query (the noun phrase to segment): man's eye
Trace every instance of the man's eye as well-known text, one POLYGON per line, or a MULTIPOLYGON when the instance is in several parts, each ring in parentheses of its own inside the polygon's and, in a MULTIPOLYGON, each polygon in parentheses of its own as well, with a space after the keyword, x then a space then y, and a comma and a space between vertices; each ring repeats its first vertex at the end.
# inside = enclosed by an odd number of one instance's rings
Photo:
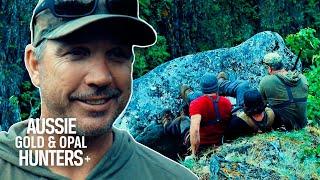
POLYGON ((89 49, 85 48, 84 48, 78 47, 80 48, 73 48, 69 50, 66 54, 66 56, 67 56, 71 59, 79 59, 87 57, 91 54, 90 53, 89 49))
POLYGON ((131 51, 127 52, 121 48, 119 47, 115 47, 117 48, 114 48, 110 50, 106 53, 106 55, 109 60, 118 61, 123 61, 130 60, 132 56, 131 51))

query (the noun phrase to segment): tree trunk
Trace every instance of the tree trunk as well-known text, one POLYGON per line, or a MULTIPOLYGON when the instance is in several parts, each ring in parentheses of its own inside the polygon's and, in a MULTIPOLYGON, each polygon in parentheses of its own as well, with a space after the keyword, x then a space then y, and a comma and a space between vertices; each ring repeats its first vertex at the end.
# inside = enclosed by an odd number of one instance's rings
POLYGON ((24 58, 24 51, 25 47, 30 41, 30 37, 29 24, 32 13, 32 10, 35 4, 35 0, 0 0, 0 46, 1 44, 0 53, 0 119, 0 129, 6 130, 14 123, 20 120, 20 112, 18 104, 18 96, 20 92, 19 87, 26 74, 23 60, 24 58))

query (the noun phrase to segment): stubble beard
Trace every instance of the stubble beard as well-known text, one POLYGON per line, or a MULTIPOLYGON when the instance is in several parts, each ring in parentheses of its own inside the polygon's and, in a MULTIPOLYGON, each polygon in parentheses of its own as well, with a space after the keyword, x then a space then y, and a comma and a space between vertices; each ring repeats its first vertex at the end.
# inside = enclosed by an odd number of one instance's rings
MULTIPOLYGON (((76 131, 78 136, 94 137, 103 135, 112 132, 112 126, 114 122, 117 118, 121 118, 118 116, 120 115, 122 111, 124 111, 126 106, 129 101, 129 98, 127 97, 119 97, 118 102, 119 106, 114 112, 108 112, 113 114, 111 116, 105 125, 99 128, 96 128, 92 129, 89 127, 88 129, 84 129, 79 126, 77 126, 76 131)), ((97 118, 102 117, 107 113, 105 112, 91 112, 87 115, 93 118, 97 118)))
MULTIPOLYGON (((117 117, 118 117, 122 110, 121 111, 119 107, 116 111, 112 112, 112 115, 104 126, 97 128, 86 127, 82 127, 78 125, 76 127, 76 132, 78 136, 94 137, 103 135, 111 132, 113 123, 117 117)), ((105 112, 91 112, 87 114, 92 118, 98 118, 105 115, 105 112)))
MULTIPOLYGON (((95 137, 103 135, 107 133, 111 133, 112 129, 112 126, 114 122, 125 108, 129 100, 130 94, 127 98, 127 96, 119 96, 117 100, 116 100, 119 104, 118 108, 114 111, 106 112, 89 112, 85 114, 81 114, 84 115, 90 118, 99 118, 105 117, 106 113, 110 113, 112 114, 108 117, 109 119, 106 123, 106 124, 98 128, 94 128, 89 126, 83 127, 79 124, 77 123, 82 123, 77 120, 76 123, 76 128, 75 128, 77 135, 82 136, 91 137, 95 137)), ((74 115, 68 113, 66 110, 71 108, 66 104, 58 101, 58 104, 50 102, 50 97, 48 97, 49 94, 44 93, 41 99, 41 107, 46 106, 46 108, 50 112, 45 114, 50 114, 50 119, 51 118, 75 118, 74 115)), ((46 116, 46 118, 49 118, 49 116, 46 116)))

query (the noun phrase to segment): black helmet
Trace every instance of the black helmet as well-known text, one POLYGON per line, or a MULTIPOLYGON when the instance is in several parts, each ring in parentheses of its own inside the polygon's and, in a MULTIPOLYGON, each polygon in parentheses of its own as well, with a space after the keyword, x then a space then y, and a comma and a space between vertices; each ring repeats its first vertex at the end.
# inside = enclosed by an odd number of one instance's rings
POLYGON ((244 112, 248 115, 250 116, 261 113, 263 112, 266 106, 263 100, 262 96, 258 90, 256 89, 252 89, 247 91, 244 93, 244 112))

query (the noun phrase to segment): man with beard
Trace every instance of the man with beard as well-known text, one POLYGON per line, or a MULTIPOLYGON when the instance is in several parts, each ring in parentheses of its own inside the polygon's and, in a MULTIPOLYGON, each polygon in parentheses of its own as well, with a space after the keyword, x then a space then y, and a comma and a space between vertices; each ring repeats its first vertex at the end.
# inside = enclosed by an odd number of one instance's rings
MULTIPOLYGON (((41 96, 41 116, 42 122, 49 118, 76 118, 76 136, 85 136, 86 149, 83 149, 83 157, 91 157, 80 166, 60 166, 54 165, 33 167, 29 166, 19 165, 19 153, 16 147, 15 140, 18 136, 36 139, 42 137, 49 140, 48 136, 53 136, 56 140, 63 135, 56 134, 44 134, 28 133, 27 126, 31 120, 27 120, 14 125, 6 132, 0 132, 0 179, 122 179, 198 179, 193 173, 177 163, 138 143, 126 132, 112 127, 113 123, 125 108, 131 95, 133 53, 133 45, 147 46, 153 44, 156 39, 156 34, 152 27, 138 17, 138 4, 136 0, 92 0, 80 1, 40 0, 34 10, 31 22, 31 43, 25 48, 25 64, 33 84, 39 88, 41 96)), ((43 148, 28 148, 32 151, 51 150, 46 140, 43 148)), ((58 144, 56 149, 71 150, 58 144)))

